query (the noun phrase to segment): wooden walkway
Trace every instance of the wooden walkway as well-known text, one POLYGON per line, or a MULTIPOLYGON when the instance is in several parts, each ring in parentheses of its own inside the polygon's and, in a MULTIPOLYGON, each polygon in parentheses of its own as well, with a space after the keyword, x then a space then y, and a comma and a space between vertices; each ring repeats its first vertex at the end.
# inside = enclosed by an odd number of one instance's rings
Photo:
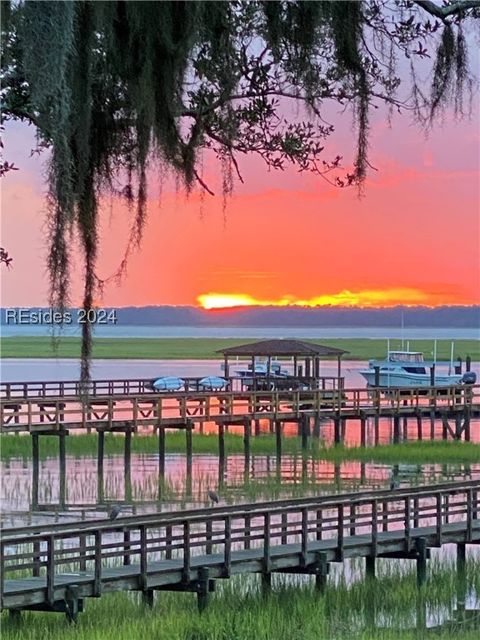
POLYGON ((304 418, 343 420, 389 417, 396 419, 413 417, 417 419, 441 417, 448 419, 465 416, 467 428, 471 417, 480 415, 480 385, 443 388, 441 396, 436 388, 410 389, 393 389, 387 393, 377 389, 318 389, 307 391, 181 392, 130 394, 95 396, 83 401, 77 396, 49 396, 2 398, 0 402, 1 432, 26 432, 49 433, 72 429, 99 429, 112 431, 145 427, 185 428, 188 423, 201 425, 207 421, 219 425, 244 424, 248 421, 265 419, 274 422, 299 422, 304 418))
MULTIPOLYGON (((5 399, 25 398, 78 397, 83 393, 79 379, 63 381, 36 381, 0 382, 0 398, 5 399)), ((106 379, 92 380, 88 385, 87 390, 90 397, 102 396, 131 395, 140 395, 152 392, 150 384, 153 379, 137 378, 106 379)), ((294 378, 290 381, 292 385, 310 387, 326 390, 327 389, 344 388, 344 378, 335 376, 321 376, 314 378, 306 378, 300 377, 294 378)), ((275 384, 279 380, 259 377, 248 385, 243 378, 230 376, 222 378, 227 382, 226 388, 230 391, 244 391, 257 384, 260 390, 275 384)), ((196 393, 204 391, 201 382, 205 377, 182 377, 185 392, 192 392, 196 393)))
POLYGON ((3 531, 1 543, 1 608, 17 611, 24 609, 62 611, 73 621, 82 609, 84 599, 115 591, 141 591, 146 603, 152 604, 155 590, 191 591, 197 593, 199 608, 203 610, 216 579, 225 579, 239 573, 260 573, 265 589, 270 586, 272 573, 281 572, 313 575, 320 590, 325 588, 330 563, 354 557, 365 557, 367 573, 374 576, 376 557, 407 558, 416 560, 418 583, 425 581, 429 548, 448 543, 457 543, 459 560, 465 561, 465 544, 480 543, 480 481, 471 481, 389 491, 377 491, 312 498, 295 499, 127 518, 10 529, 3 531))

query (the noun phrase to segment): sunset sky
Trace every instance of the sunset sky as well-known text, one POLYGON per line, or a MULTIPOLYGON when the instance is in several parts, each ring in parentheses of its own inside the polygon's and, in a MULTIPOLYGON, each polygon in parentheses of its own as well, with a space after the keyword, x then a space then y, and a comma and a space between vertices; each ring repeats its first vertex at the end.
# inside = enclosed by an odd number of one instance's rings
MULTIPOLYGON (((224 213, 222 205, 220 171, 207 161, 204 176, 219 196, 177 194, 171 181, 164 183, 160 198, 158 182, 153 172, 150 185, 149 218, 141 251, 131 257, 127 276, 120 287, 110 283, 98 305, 112 306, 170 304, 215 307, 236 304, 349 304, 363 306, 386 306, 396 304, 476 304, 480 303, 479 156, 479 113, 460 123, 447 116, 427 137, 407 116, 395 116, 390 129, 380 111, 372 124, 370 160, 377 169, 369 176, 361 199, 355 189, 338 190, 318 177, 293 171, 268 172, 257 159, 240 158, 245 184, 238 183, 224 213)), ((34 132, 21 123, 8 126, 5 157, 21 170, 9 173, 2 181, 2 244, 14 258, 14 268, 2 272, 2 306, 47 305, 47 281, 45 265, 44 157, 30 157, 34 132)), ((105 278, 115 271, 127 241, 128 222, 126 212, 119 203, 106 201, 102 215, 102 245, 98 274, 105 278)), ((349 116, 343 116, 340 127, 327 144, 326 159, 340 153, 351 159, 353 135, 349 116)), ((78 264, 71 302, 81 303, 80 268, 78 264)))

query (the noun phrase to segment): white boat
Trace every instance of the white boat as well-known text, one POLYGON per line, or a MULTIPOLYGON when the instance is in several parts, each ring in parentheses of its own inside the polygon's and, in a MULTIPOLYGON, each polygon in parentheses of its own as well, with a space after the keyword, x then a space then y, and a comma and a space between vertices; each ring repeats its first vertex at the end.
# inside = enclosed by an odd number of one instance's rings
POLYGON ((381 388, 398 387, 417 388, 431 386, 431 367, 435 365, 434 382, 434 387, 446 387, 464 384, 474 384, 476 380, 475 372, 455 373, 441 373, 437 371, 438 362, 424 360, 423 353, 410 351, 388 351, 387 360, 370 360, 368 369, 359 370, 359 373, 366 379, 368 386, 381 388), (378 385, 374 384, 377 367, 379 371, 378 385))

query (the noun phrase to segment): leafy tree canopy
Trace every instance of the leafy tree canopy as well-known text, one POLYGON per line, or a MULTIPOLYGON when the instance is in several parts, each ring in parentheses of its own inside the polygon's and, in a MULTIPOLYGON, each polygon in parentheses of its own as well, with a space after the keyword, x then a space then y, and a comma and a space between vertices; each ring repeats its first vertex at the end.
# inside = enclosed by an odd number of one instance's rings
MULTIPOLYGON (((173 170, 189 189, 196 183, 209 192, 198 162, 203 150, 210 150, 222 163, 224 195, 231 192, 235 174, 241 180, 238 157, 254 153, 270 167, 281 170, 290 163, 302 171, 312 171, 340 187, 362 183, 368 170, 368 130, 370 109, 383 102, 393 109, 410 111, 425 125, 449 104, 461 115, 465 91, 472 88, 464 29, 480 16, 480 1, 380 0, 338 1, 176 1, 72 0, 2 2, 2 120, 21 119, 36 126, 40 146, 51 147, 48 170, 50 238, 48 265, 51 281, 51 304, 62 309, 68 302, 72 230, 78 232, 85 262, 84 307, 90 309, 98 282, 95 272, 99 199, 107 191, 121 196, 137 209, 127 253, 139 243, 146 212, 148 162, 155 156, 163 170, 173 170), (356 155, 350 171, 341 171, 341 156, 324 157, 325 141, 335 128, 324 119, 325 105, 332 101, 352 108, 357 129, 356 155), (419 64, 430 58, 432 84, 427 91, 417 79, 419 64), (282 106, 287 100, 304 104, 303 118, 288 119, 282 106), (407 90, 403 85, 399 64, 411 71, 407 90)), ((92 328, 85 324, 82 353, 82 379, 87 380, 92 328)), ((4 163, 5 172, 15 167, 4 163)))

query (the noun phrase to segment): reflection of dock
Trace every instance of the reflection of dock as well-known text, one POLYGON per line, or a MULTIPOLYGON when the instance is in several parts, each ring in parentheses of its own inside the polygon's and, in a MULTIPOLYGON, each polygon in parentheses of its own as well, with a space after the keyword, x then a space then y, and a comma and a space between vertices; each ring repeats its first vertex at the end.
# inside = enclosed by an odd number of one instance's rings
POLYGON ((197 593, 199 608, 204 608, 216 579, 224 579, 236 574, 254 573, 261 574, 264 589, 270 589, 273 572, 313 575, 320 592, 325 589, 330 563, 356 557, 365 558, 367 575, 375 577, 375 561, 378 557, 411 559, 416 561, 418 585, 422 585, 426 580, 429 548, 449 543, 457 544, 458 575, 465 575, 465 545, 480 543, 480 481, 473 481, 390 491, 378 491, 311 498, 303 498, 155 515, 120 518, 114 522, 102 520, 10 529, 3 532, 1 544, 1 592, 3 608, 17 611, 27 609, 66 612, 68 619, 75 619, 86 597, 100 597, 103 592, 140 590, 146 604, 152 604, 155 590, 191 591, 197 593), (19 572, 27 572, 23 577, 17 577, 19 572))
MULTIPOLYGON (((416 439, 435 438, 435 422, 439 417, 442 422, 442 439, 471 439, 471 418, 480 414, 480 385, 450 388, 440 397, 434 387, 425 395, 425 389, 391 391, 388 397, 379 390, 355 389, 255 392, 179 392, 109 395, 83 399, 77 396, 52 396, 3 398, 1 402, 1 433, 27 433, 31 435, 33 467, 33 486, 38 491, 40 435, 56 435, 59 443, 60 503, 65 504, 66 438, 71 432, 97 432, 97 469, 99 480, 99 502, 103 501, 103 485, 105 450, 105 433, 123 433, 126 488, 130 485, 132 434, 149 430, 158 435, 158 461, 160 478, 165 475, 166 434, 169 428, 185 432, 185 456, 187 476, 191 476, 194 431, 207 429, 216 434, 218 441, 219 477, 223 477, 227 452, 225 433, 231 427, 243 434, 243 450, 246 468, 251 456, 252 436, 260 434, 260 420, 275 437, 275 457, 281 460, 286 432, 291 424, 295 425, 304 450, 308 449, 311 437, 319 438, 331 424, 334 444, 347 442, 349 428, 359 429, 361 447, 369 441, 379 444, 381 419, 392 420, 392 442, 397 443, 408 438, 408 421, 414 421, 416 439)), ((33 505, 38 504, 38 495, 33 495, 33 505)))

